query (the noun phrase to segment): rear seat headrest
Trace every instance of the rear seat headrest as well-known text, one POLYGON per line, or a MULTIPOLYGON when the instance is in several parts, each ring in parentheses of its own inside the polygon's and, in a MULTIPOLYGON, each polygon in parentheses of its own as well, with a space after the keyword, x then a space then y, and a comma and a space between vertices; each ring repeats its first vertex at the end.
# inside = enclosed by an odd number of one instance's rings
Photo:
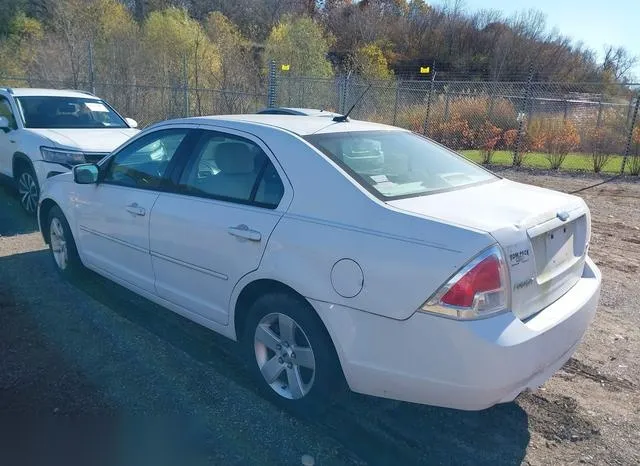
POLYGON ((254 154, 248 146, 242 143, 230 142, 220 143, 216 150, 215 161, 217 166, 223 174, 245 174, 252 173, 255 168, 254 154))

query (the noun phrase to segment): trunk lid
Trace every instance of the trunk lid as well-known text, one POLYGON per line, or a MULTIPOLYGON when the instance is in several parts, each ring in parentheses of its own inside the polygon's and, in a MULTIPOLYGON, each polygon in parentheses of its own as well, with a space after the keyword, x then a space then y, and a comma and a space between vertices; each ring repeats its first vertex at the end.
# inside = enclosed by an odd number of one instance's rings
POLYGON ((581 198, 567 194, 501 179, 494 182, 451 191, 424 196, 390 201, 390 205, 415 214, 491 234, 503 248, 509 268, 512 312, 521 319, 526 319, 554 302, 575 285, 582 275, 590 233, 590 220, 588 208, 581 198))

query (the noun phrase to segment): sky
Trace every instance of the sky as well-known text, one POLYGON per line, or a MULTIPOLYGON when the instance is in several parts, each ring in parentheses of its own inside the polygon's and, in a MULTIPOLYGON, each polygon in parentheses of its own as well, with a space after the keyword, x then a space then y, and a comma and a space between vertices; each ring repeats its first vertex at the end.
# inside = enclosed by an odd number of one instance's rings
MULTIPOLYGON (((602 57, 603 48, 607 44, 618 46, 623 46, 634 55, 640 57, 640 0, 506 0, 463 0, 469 10, 488 9, 495 9, 501 11, 507 16, 515 12, 531 9, 541 10, 547 16, 547 24, 550 29, 557 28, 560 33, 570 37, 576 41, 581 41, 588 47, 598 53, 598 58, 602 57)), ((638 63, 632 72, 637 81, 640 81, 640 63, 638 63)), ((446 3, 442 0, 438 3, 446 3)))

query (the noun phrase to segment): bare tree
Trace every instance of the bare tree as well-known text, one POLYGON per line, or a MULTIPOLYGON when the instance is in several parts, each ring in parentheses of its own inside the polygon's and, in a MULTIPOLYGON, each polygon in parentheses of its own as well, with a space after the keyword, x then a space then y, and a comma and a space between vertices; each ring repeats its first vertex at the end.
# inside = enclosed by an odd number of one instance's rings
POLYGON ((616 47, 609 45, 605 48, 604 58, 602 68, 605 73, 609 73, 615 81, 624 81, 629 78, 628 74, 638 62, 638 56, 633 56, 623 47, 616 47))

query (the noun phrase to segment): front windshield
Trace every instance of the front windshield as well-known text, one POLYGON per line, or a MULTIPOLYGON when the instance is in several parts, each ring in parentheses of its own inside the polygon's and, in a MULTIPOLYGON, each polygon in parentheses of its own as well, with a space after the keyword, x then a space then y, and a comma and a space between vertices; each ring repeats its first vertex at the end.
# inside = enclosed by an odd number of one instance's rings
POLYGON ((39 96, 26 96, 17 98, 23 114, 26 128, 82 129, 95 128, 124 128, 128 127, 125 121, 104 102, 95 98, 39 96))
POLYGON ((468 161, 461 156, 425 138, 406 131, 367 131, 363 132, 346 132, 309 135, 306 139, 337 163, 365 188, 376 195, 386 200, 420 195, 469 185, 496 179, 495 175, 468 161))

